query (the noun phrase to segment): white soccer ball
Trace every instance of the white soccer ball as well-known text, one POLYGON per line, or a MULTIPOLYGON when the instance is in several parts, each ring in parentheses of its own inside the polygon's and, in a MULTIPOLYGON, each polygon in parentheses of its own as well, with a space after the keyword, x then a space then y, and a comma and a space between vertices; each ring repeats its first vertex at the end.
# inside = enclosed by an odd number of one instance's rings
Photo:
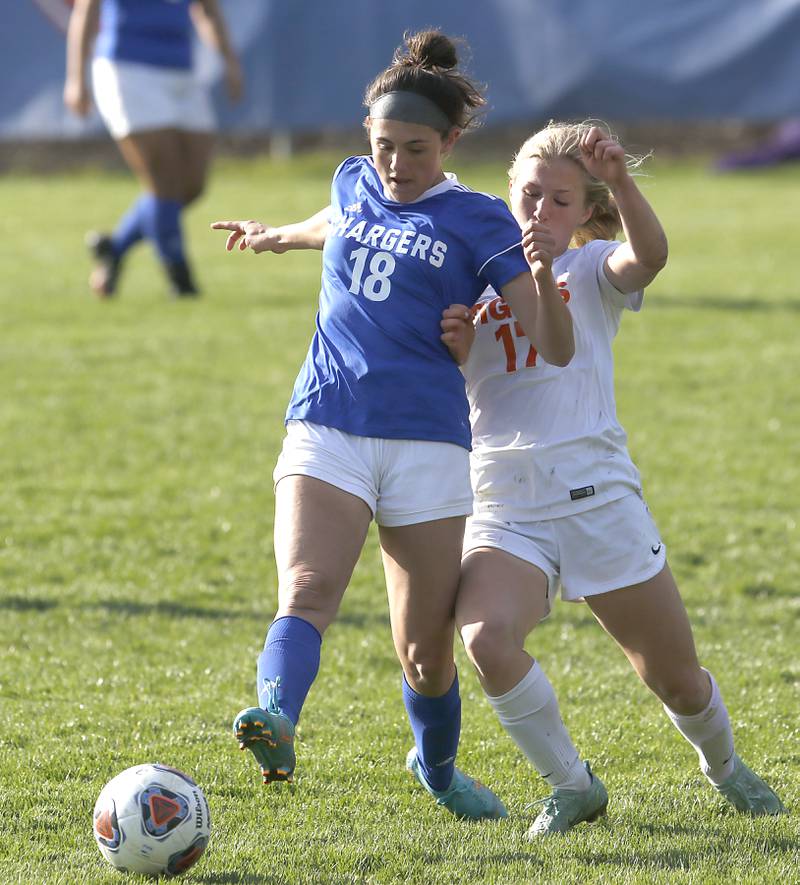
POLYGON ((126 769, 107 783, 101 792, 94 807, 93 830, 99 849, 108 862, 118 870, 135 872, 153 876, 180 874, 193 865, 203 853, 209 840, 211 823, 207 800, 199 786, 186 774, 168 766, 159 764, 143 764, 126 769))

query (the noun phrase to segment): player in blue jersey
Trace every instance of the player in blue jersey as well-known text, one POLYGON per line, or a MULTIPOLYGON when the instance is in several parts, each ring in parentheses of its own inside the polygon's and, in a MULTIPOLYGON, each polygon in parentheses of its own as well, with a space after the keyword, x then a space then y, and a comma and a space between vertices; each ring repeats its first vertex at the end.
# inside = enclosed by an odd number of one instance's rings
POLYGON ((215 222, 212 227, 230 231, 226 246, 262 252, 315 247, 323 250, 322 282, 315 334, 287 410, 287 433, 274 475, 276 506, 274 547, 279 577, 278 608, 257 667, 259 706, 241 711, 233 725, 241 747, 253 750, 266 782, 292 779, 295 763, 293 736, 301 709, 319 668, 322 635, 336 614, 373 517, 379 527, 394 644, 403 669, 402 693, 416 744, 406 758, 407 767, 437 802, 459 817, 478 819, 505 816, 505 809, 493 793, 455 768, 461 705, 453 656, 454 610, 465 516, 470 512, 468 408, 460 372, 440 339, 440 313, 464 290, 474 302, 489 281, 512 304, 528 337, 558 365, 568 362, 574 349, 570 318, 548 269, 526 260, 518 226, 502 200, 470 190, 442 170, 442 162, 485 99, 458 69, 455 44, 437 31, 409 36, 389 67, 367 88, 365 99, 371 155, 346 159, 334 173, 330 205, 302 223, 274 228, 255 222, 215 222))
POLYGON ((64 90, 65 104, 75 113, 84 117, 92 107, 87 75, 89 59, 94 46, 91 74, 95 102, 126 163, 139 181, 143 191, 110 234, 89 234, 88 244, 95 262, 89 284, 100 297, 111 297, 116 289, 124 257, 131 247, 144 238, 153 244, 175 296, 194 296, 197 290, 185 252, 181 228, 181 211, 202 193, 212 152, 214 120, 207 90, 198 80, 192 68, 192 22, 202 37, 222 54, 229 97, 239 99, 243 77, 216 0, 76 0, 69 24, 67 40, 67 72, 64 90))

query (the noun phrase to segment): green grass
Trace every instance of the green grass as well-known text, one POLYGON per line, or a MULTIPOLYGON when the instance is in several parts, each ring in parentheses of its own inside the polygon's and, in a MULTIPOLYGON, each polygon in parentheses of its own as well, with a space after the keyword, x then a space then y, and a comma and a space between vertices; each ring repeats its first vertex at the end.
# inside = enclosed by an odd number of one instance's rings
MULTIPOLYGON (((796 221, 800 182, 795 168, 726 178, 707 175, 702 164, 654 163, 643 185, 669 231, 670 265, 650 289, 642 316, 626 316, 616 350, 619 410, 695 627, 701 657, 723 686, 742 756, 769 779, 795 813, 779 820, 750 820, 734 815, 703 781, 694 756, 583 606, 560 605, 528 643, 555 684, 569 728, 612 794, 607 825, 583 826, 566 838, 530 846, 522 837, 545 790, 497 726, 459 647, 464 713, 460 764, 500 790, 512 817, 496 825, 461 825, 433 806, 402 769, 409 742, 374 535, 370 538, 337 622, 326 636, 322 668, 300 725, 297 790, 262 788, 251 760, 240 755, 228 732, 233 713, 254 700, 254 661, 275 606, 271 478, 288 393, 312 332, 320 256, 227 255, 207 223, 218 216, 294 220, 326 204, 329 175, 340 157, 317 155, 282 164, 258 160, 219 161, 208 193, 186 221, 205 296, 199 304, 170 301, 148 250, 132 254, 117 301, 100 304, 87 295, 83 231, 112 222, 136 193, 132 181, 122 173, 0 178, 0 428, 0 882, 93 883, 123 881, 102 861, 91 836, 91 808, 102 785, 119 770, 142 761, 163 761, 193 773, 208 795, 214 820, 211 848, 188 878, 207 883, 622 883, 797 882, 800 859, 796 810, 800 805, 799 531, 800 397, 798 383, 796 221)), ((503 157, 490 164, 459 163, 461 178, 476 188, 503 193, 503 157)))

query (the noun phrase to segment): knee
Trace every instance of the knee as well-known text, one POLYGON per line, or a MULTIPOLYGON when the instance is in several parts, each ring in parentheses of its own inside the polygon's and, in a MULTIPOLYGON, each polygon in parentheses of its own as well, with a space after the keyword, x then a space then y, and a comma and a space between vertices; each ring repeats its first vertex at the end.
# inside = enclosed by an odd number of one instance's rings
POLYGON ((460 626, 460 631, 463 643, 468 656, 480 674, 490 674, 494 670, 502 668, 508 655, 513 653, 517 648, 518 643, 512 625, 500 620, 495 621, 485 620, 460 626))
POLYGON ((445 693, 452 683, 454 671, 452 640, 452 633, 449 641, 433 642, 434 641, 406 642, 403 648, 398 648, 398 655, 408 683, 415 691, 432 696, 436 696, 445 693))
POLYGON ((309 619, 315 624, 319 616, 332 620, 338 606, 339 593, 334 580, 322 571, 301 565, 290 569, 281 576, 279 588, 280 611, 284 614, 291 614, 309 619))
POLYGON ((646 674, 644 680, 648 687, 661 701, 669 710, 680 715, 693 715, 702 711, 709 703, 711 692, 711 688, 708 676, 700 667, 695 668, 678 670, 668 674, 646 674))

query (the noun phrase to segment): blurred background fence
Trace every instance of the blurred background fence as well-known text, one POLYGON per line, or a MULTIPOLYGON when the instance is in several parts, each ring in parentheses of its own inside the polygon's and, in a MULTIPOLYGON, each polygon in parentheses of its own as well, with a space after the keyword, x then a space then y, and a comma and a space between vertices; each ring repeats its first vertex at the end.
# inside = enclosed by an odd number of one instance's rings
MULTIPOLYGON (((232 108, 223 99, 218 62, 211 52, 198 46, 198 62, 203 76, 213 85, 222 132, 241 135, 278 134, 297 137, 310 133, 352 131, 361 124, 363 87, 387 62, 405 30, 433 25, 466 38, 473 52, 467 69, 488 86, 490 105, 485 121, 487 127, 514 125, 547 118, 597 116, 613 121, 694 122, 745 121, 758 124, 800 115, 800 0, 570 0, 401 0, 220 0, 247 73, 247 95, 241 104, 232 108)), ((0 33, 0 141, 94 139, 104 132, 97 114, 82 122, 68 115, 62 104, 64 33, 70 0, 4 0, 5 21, 0 33)))

